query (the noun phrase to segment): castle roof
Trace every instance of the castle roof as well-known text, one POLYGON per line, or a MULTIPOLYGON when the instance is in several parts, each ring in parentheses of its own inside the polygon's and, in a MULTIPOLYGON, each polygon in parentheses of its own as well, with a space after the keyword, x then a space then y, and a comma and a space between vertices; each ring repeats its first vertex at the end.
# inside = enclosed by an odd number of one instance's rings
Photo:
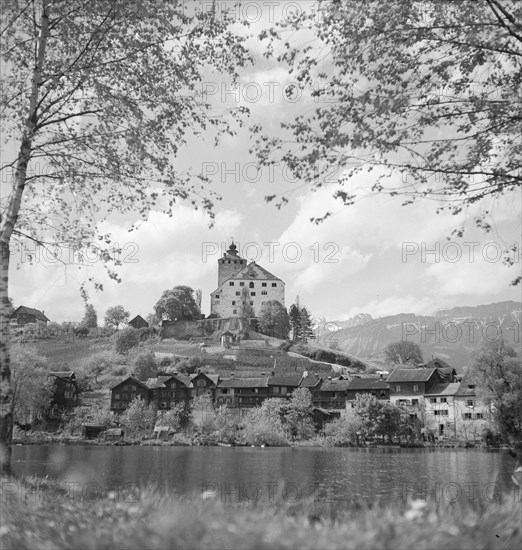
POLYGON ((264 268, 254 262, 252 262, 244 267, 228 280, 249 279, 256 280, 254 279, 273 280, 280 281, 282 280, 272 274, 264 268))

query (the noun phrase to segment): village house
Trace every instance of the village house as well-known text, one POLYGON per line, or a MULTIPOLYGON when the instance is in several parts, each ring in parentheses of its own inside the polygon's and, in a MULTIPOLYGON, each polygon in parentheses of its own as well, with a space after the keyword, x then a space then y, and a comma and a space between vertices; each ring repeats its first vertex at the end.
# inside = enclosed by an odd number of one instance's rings
POLYGON ((346 392, 351 381, 345 380, 328 378, 315 387, 312 392, 312 399, 314 406, 327 411, 332 415, 332 418, 344 416, 346 412, 346 392))
POLYGON ((40 322, 46 324, 50 321, 47 317, 43 311, 42 311, 24 306, 20 306, 10 315, 10 325, 18 325, 22 326, 27 324, 40 322))
POLYGON ((169 410, 180 403, 188 403, 191 397, 191 381, 190 376, 178 374, 172 375, 159 376, 154 378, 149 378, 145 383, 149 390, 149 400, 153 402, 156 406, 157 410, 169 410))
POLYGON ((268 378, 268 395, 271 397, 291 397, 292 393, 299 387, 302 379, 302 375, 296 374, 292 374, 290 375, 275 375, 268 378))
POLYGON ((241 315, 243 302, 247 302, 253 309, 256 316, 265 302, 275 300, 284 305, 285 301, 285 286, 284 282, 253 261, 247 265, 247 260, 242 258, 238 254, 236 245, 232 242, 228 250, 218 261, 218 287, 211 295, 211 315, 224 318, 241 315))
POLYGON ((69 410, 77 404, 78 400, 79 390, 76 381, 76 377, 74 371, 57 371, 50 373, 54 380, 54 386, 50 404, 49 417, 54 418, 60 416, 65 410, 69 410))
POLYGON ((149 327, 149 323, 140 315, 136 315, 135 317, 128 322, 128 325, 136 329, 147 328, 149 327))
POLYGON ((268 377, 257 377, 255 378, 249 378, 237 379, 233 378, 220 380, 216 392, 216 403, 219 405, 225 404, 230 407, 235 408, 249 408, 259 406, 269 396, 268 377))
POLYGON ((123 412, 136 397, 139 397, 148 402, 152 399, 151 389, 144 383, 133 376, 131 376, 111 388, 111 410, 118 413, 123 412))
POLYGON ((347 405, 351 406, 357 397, 357 395, 368 394, 375 396, 378 400, 389 400, 389 384, 381 378, 370 378, 356 377, 349 381, 346 392, 347 405))
POLYGON ((208 395, 214 400, 216 396, 216 389, 218 385, 220 378, 218 374, 212 374, 200 373, 192 376, 191 381, 191 397, 193 398, 202 395, 208 395))

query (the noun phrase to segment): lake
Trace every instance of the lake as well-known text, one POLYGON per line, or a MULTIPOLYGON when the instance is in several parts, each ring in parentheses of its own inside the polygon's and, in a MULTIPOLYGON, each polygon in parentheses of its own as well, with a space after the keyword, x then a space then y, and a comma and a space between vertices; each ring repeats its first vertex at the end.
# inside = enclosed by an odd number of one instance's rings
POLYGON ((492 451, 468 449, 336 448, 300 447, 296 448, 202 447, 159 446, 155 447, 127 446, 59 446, 30 445, 13 447, 13 469, 16 474, 48 476, 64 483, 70 490, 87 498, 96 498, 97 494, 108 491, 130 496, 150 484, 180 495, 203 495, 207 498, 219 498, 223 503, 285 500, 292 503, 308 497, 316 501, 390 501, 409 497, 422 498, 433 497, 453 503, 463 499, 477 503, 492 500, 495 481, 501 480, 504 492, 513 468, 513 461, 506 451, 492 451))

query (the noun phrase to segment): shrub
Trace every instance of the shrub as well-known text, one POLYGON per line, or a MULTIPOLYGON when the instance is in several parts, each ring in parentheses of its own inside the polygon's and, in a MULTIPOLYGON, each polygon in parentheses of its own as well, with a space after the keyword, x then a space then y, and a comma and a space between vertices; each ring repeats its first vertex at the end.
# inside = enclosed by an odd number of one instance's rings
POLYGON ((127 327, 118 333, 116 337, 115 346, 116 352, 120 354, 125 354, 131 349, 139 345, 140 341, 140 335, 139 331, 131 327, 127 327))

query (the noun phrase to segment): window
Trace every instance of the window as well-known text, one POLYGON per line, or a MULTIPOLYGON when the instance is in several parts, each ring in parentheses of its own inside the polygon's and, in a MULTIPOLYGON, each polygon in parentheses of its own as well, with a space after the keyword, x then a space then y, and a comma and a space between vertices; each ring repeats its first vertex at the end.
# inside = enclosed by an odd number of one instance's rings
POLYGON ((175 391, 171 391, 170 393, 170 397, 173 398, 177 397, 176 396, 176 392, 175 391))
POLYGON ((236 305, 236 301, 232 301, 232 304, 233 306, 236 305))
POLYGON ((283 395, 287 393, 287 388, 285 387, 281 387, 281 394, 283 394, 283 395))
POLYGON ((238 291, 236 291, 236 296, 240 296, 241 293, 238 291))
POLYGON ((476 413, 476 418, 479 419, 483 419, 484 417, 483 413, 476 413))
POLYGON ((161 401, 160 406, 162 408, 167 408, 167 402, 165 401, 161 401))
POLYGON ((229 286, 234 286, 234 282, 232 280, 230 283, 229 281, 229 286))
POLYGON ((120 394, 114 394, 114 398, 115 400, 119 400, 120 398, 120 394))
POLYGON ((385 391, 381 391, 380 394, 381 397, 386 397, 386 393, 385 391))
POLYGON ((435 416, 448 416, 448 410, 435 410, 434 413, 435 416))
POLYGON ((255 292, 251 292, 250 294, 251 296, 255 296, 257 294, 255 292))
POLYGON ((464 413, 464 419, 468 420, 472 419, 472 413, 464 413))
POLYGON ((219 293, 218 295, 215 295, 215 299, 219 299, 220 297, 219 293))
POLYGON ((264 281, 262 284, 262 287, 266 287, 267 285, 266 281, 265 283, 264 281))
POLYGON ((471 407, 473 407, 474 403, 474 401, 472 400, 467 400, 466 402, 466 406, 471 407))
POLYGON ((228 264, 231 264, 231 260, 228 260, 228 264))
POLYGON ((254 288, 254 282, 250 282, 249 284, 249 288, 254 288))
POLYGON ((440 400, 441 403, 445 403, 447 402, 447 398, 443 397, 441 397, 440 400))
POLYGON ((433 403, 437 403, 437 398, 430 398, 430 402, 433 403))
POLYGON ((234 309, 233 312, 233 314, 237 314, 237 309, 234 309))
POLYGON ((239 284, 240 286, 244 286, 245 283, 244 282, 240 282, 239 284))
POLYGON ((228 392, 228 388, 223 388, 222 391, 223 394, 227 394, 228 392))
POLYGON ((277 283, 272 283, 272 287, 277 287, 277 283))
POLYGON ((412 405, 418 405, 419 401, 418 399, 412 399, 412 405))
POLYGON ((206 387, 206 380, 204 379, 199 379, 197 382, 197 386, 200 387, 206 387))
POLYGON ((419 386, 416 384, 414 384, 413 387, 413 392, 418 392, 419 390, 419 386))
POLYGON ((273 389, 273 393, 278 393, 280 392, 280 388, 278 386, 274 386, 273 389))
POLYGON ((395 391, 398 392, 400 392, 400 385, 396 385, 395 387, 395 391))
POLYGON ((220 301, 219 300, 215 300, 215 304, 220 304, 220 301))
POLYGON ((262 290, 261 295, 267 295, 267 291, 263 291, 262 290))

